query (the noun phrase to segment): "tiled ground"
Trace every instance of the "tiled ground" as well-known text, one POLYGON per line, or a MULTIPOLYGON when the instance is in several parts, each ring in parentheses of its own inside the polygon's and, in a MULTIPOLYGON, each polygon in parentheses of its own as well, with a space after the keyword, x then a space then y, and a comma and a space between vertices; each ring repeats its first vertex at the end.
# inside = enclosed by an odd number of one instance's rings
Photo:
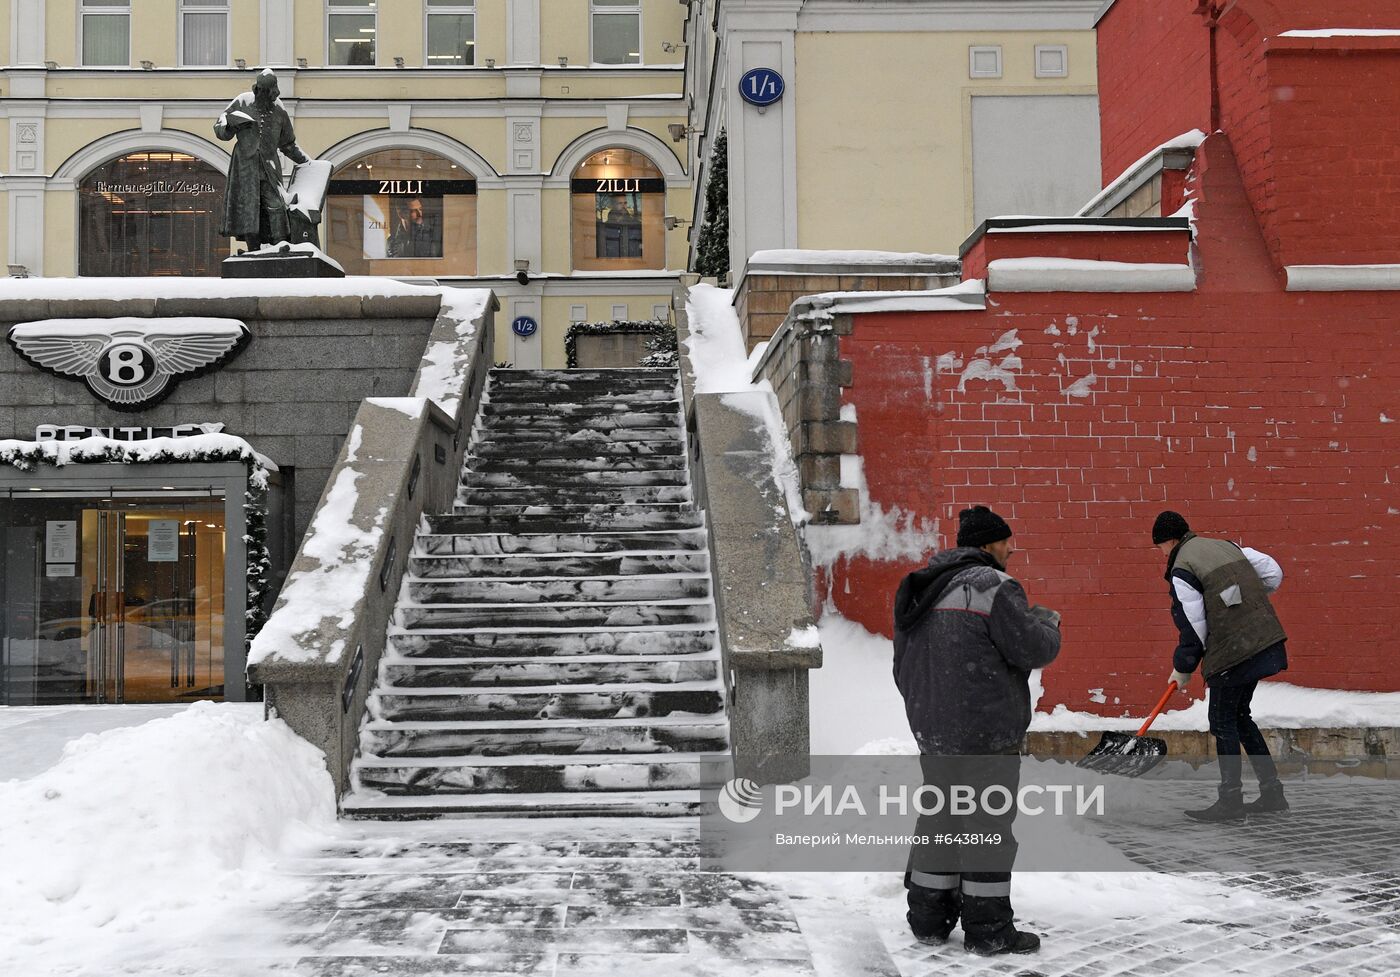
POLYGON ((1034 956, 984 960, 964 953, 959 938, 938 949, 913 943, 901 928, 899 901, 845 900, 852 876, 835 875, 789 890, 789 876, 747 876, 701 872, 696 823, 689 820, 472 821, 343 825, 343 839, 282 866, 305 881, 302 896, 271 919, 251 920, 215 951, 231 964, 222 971, 312 977, 541 975, 545 977, 803 977, 920 977, 938 975, 1002 975, 1024 977, 1164 977, 1172 974, 1267 975, 1271 977, 1378 977, 1400 973, 1400 785, 1348 790, 1342 807, 1335 781, 1293 786, 1294 813, 1236 827, 1191 825, 1178 811, 1200 797, 1201 785, 1180 785, 1177 807, 1136 811, 1116 818, 1102 833, 1147 869, 1181 872, 1215 892, 1252 892, 1265 898, 1209 901, 1198 915, 1178 905, 1156 911, 1130 906, 1091 919, 1073 912, 1074 889, 1068 888, 1063 911, 1023 913, 1021 925, 1043 935, 1045 948, 1034 956), (1244 861, 1223 873, 1200 873, 1202 863, 1268 856, 1270 871, 1249 871, 1244 861), (1287 869, 1289 852, 1303 868, 1287 869))

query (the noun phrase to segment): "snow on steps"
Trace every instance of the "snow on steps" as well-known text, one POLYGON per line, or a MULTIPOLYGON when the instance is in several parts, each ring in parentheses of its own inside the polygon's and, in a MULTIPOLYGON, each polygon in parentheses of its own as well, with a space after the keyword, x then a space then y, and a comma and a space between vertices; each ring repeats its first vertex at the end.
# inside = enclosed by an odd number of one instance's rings
POLYGON ((401 818, 510 814, 568 815, 695 814, 703 808, 702 790, 729 778, 728 724, 715 625, 705 521, 692 504, 675 370, 524 371, 492 371, 453 512, 424 518, 361 733, 352 791, 342 802, 347 816, 401 818))

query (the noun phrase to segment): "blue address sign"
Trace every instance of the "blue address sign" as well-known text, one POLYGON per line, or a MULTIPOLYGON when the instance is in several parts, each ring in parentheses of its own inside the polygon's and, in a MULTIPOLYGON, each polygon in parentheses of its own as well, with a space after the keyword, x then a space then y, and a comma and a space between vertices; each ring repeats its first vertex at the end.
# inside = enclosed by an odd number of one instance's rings
POLYGON ((527 338, 534 335, 538 330, 538 323, 534 318, 527 316, 517 316, 512 323, 512 329, 516 336, 527 338))
POLYGON ((780 100, 784 94, 785 84, 781 74, 771 68, 756 68, 748 71, 741 77, 739 85, 740 94, 744 101, 759 107, 771 105, 780 100))

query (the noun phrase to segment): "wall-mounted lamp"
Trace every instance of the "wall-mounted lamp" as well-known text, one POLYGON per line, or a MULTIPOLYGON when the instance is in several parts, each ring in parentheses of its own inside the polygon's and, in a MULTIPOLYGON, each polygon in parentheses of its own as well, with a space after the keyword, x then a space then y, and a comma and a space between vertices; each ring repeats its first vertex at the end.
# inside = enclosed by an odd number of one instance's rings
POLYGON ((523 286, 528 284, 530 263, 529 259, 514 259, 514 266, 516 273, 515 277, 518 283, 523 286))
POLYGON ((393 60, 395 67, 401 69, 405 67, 405 59, 401 56, 394 56, 393 60))
POLYGON ((494 69, 496 65, 496 59, 492 58, 485 58, 485 64, 488 69, 494 69))
POLYGON ((690 220, 673 216, 667 215, 663 218, 664 227, 668 231, 673 230, 680 226, 692 224, 690 220))
POLYGON ((559 67, 564 68, 568 67, 568 60, 567 56, 559 56, 558 61, 559 67))
POLYGON ((59 68, 59 64, 55 61, 47 60, 44 62, 46 69, 51 70, 55 70, 59 68))
POLYGON ((235 63, 236 68, 242 70, 247 68, 247 63, 246 59, 242 58, 236 58, 234 63, 235 63))
POLYGON ((9 276, 15 278, 29 278, 29 273, 27 266, 22 264, 8 264, 8 270, 9 276))
POLYGON ((679 49, 688 48, 688 42, 675 42, 663 41, 661 44, 662 50, 666 53, 676 53, 679 49))
POLYGON ((153 61, 144 59, 139 62, 142 69, 145 70, 152 70, 156 67, 153 61))
POLYGON ((671 123, 667 125, 667 131, 674 142, 680 142, 689 135, 694 134, 703 134, 703 130, 697 127, 692 126, 680 123, 671 123))
POLYGON ((299 56, 296 60, 296 64, 298 68, 308 68, 308 59, 299 56))

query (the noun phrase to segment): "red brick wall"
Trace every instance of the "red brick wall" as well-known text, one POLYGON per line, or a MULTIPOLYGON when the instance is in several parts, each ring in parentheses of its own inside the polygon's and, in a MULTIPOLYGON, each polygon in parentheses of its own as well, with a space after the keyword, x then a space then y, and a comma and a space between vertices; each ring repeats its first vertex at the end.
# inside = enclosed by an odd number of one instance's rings
MULTIPOLYGON (((1044 707, 1058 703, 1111 714, 1144 712, 1164 688, 1175 643, 1161 556, 1150 544, 1151 519, 1164 507, 1181 510, 1199 532, 1226 536, 1269 552, 1282 562, 1287 577, 1276 603, 1290 636, 1288 682, 1375 691, 1400 688, 1389 651, 1400 631, 1397 568, 1400 562, 1400 436, 1381 416, 1400 418, 1400 293, 1289 294, 1276 287, 1242 188, 1226 143, 1209 141, 1199 167, 1202 289, 1188 294, 996 294, 985 312, 862 314, 841 344, 842 357, 852 362, 854 383, 844 394, 855 407, 871 500, 939 521, 949 544, 959 508, 987 503, 1010 519, 1020 551, 1010 567, 1032 599, 1063 612, 1064 650, 1046 674, 1044 707), (959 390, 960 369, 936 373, 927 397, 921 366, 951 352, 967 364, 1009 330, 1016 330, 1014 391, 997 381, 970 380, 959 390), (1066 389, 1092 372, 1096 377, 1086 397, 1070 396, 1066 389), (1107 702, 1092 702, 1090 690, 1101 688, 1107 702)), ((827 583, 836 609, 873 631, 889 634, 893 589, 919 561, 857 561, 836 564, 827 583)))
POLYGON ((1208 33, 1191 0, 1119 0, 1098 23, 1097 64, 1101 116, 1102 178, 1106 186, 1119 176, 1127 166, 1158 145, 1195 127, 1209 133, 1210 109, 1208 33))

